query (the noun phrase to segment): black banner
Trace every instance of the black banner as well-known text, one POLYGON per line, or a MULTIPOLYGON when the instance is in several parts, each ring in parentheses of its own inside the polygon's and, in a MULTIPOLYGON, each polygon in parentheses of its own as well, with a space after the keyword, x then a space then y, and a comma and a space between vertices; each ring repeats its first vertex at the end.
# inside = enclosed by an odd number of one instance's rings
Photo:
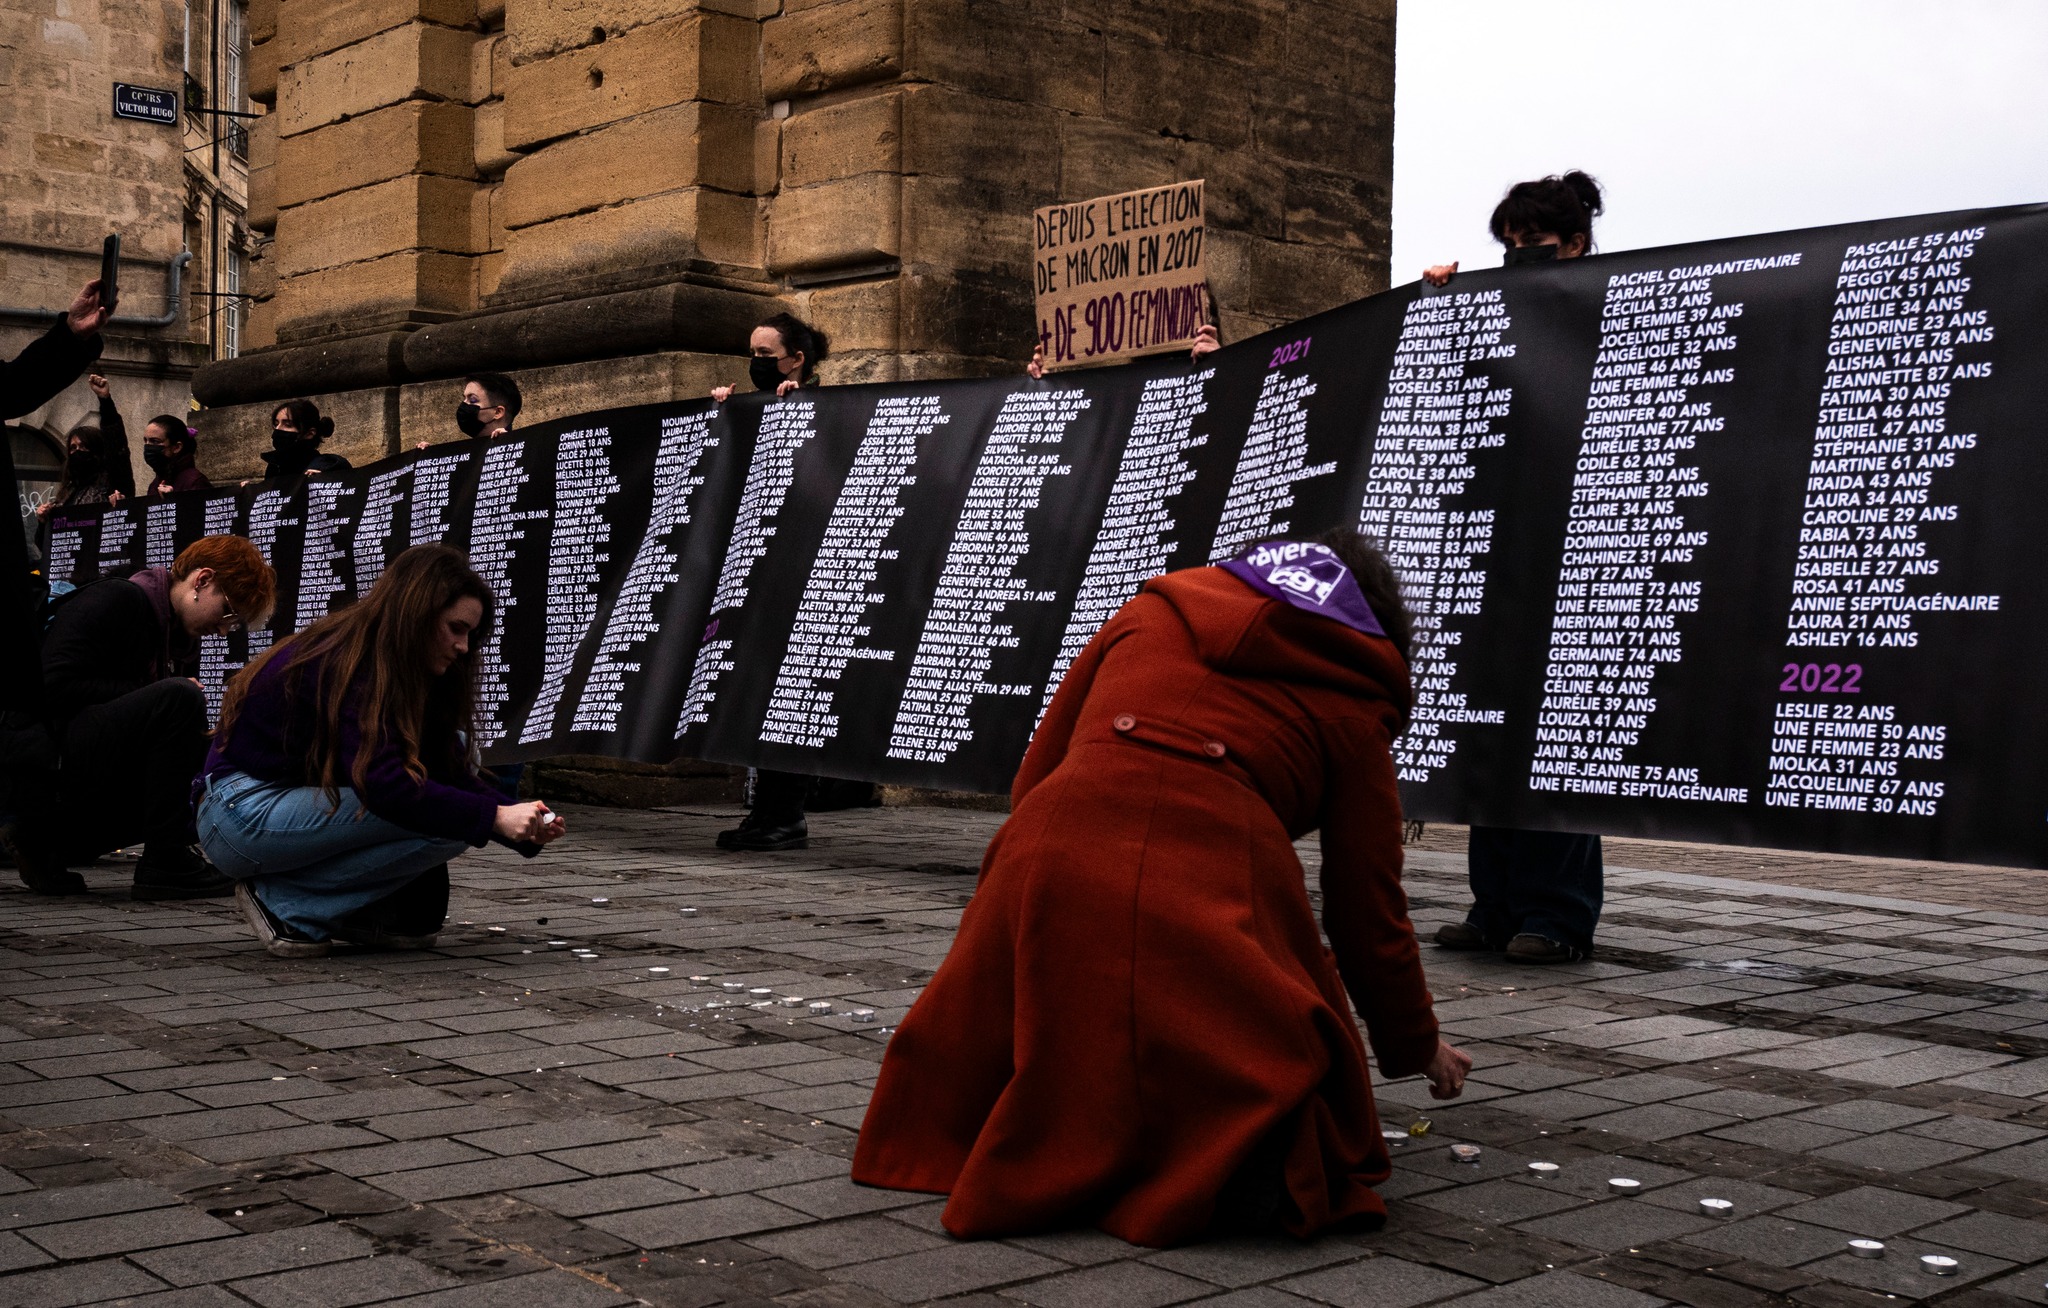
MULTIPOLYGON (((1354 522, 1389 547, 1418 616, 1415 725, 1396 747, 1408 808, 1418 818, 2030 865, 2048 863, 2048 707, 2031 687, 2048 613, 2040 505, 2048 496, 2048 205, 1857 224, 1462 274, 1441 291, 1409 285, 1211 354, 1052 377, 862 386, 614 410, 403 456, 286 494, 221 491, 53 519, 52 575, 82 577, 161 561, 209 530, 248 533, 280 569, 281 598, 265 643, 360 595, 397 550, 429 540, 464 546, 501 599, 501 620, 481 660, 487 757, 501 761, 578 751, 660 761, 679 755, 938 788, 1002 791, 1058 678, 1094 630, 1152 574, 1218 560, 1257 540, 1354 522)), ((243 638, 208 642, 208 677, 226 676, 249 652, 243 638)))

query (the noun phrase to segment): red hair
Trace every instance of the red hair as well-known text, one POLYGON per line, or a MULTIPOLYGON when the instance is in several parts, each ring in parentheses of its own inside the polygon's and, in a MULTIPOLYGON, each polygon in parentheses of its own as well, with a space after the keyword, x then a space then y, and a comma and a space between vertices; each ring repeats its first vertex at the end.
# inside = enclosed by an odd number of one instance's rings
POLYGON ((179 553, 171 567, 171 578, 182 581, 199 569, 212 569, 216 583, 224 593, 233 609, 247 623, 256 623, 272 610, 275 598, 275 574, 255 545, 248 538, 232 535, 213 535, 199 539, 179 553))

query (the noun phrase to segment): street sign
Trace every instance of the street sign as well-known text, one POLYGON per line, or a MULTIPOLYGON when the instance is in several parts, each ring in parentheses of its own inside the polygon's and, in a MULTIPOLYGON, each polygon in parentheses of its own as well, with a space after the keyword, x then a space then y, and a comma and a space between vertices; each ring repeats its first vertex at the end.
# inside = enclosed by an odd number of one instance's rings
POLYGON ((113 86, 113 109, 115 117, 119 118, 173 125, 178 122, 178 92, 171 90, 164 90, 116 82, 113 86))

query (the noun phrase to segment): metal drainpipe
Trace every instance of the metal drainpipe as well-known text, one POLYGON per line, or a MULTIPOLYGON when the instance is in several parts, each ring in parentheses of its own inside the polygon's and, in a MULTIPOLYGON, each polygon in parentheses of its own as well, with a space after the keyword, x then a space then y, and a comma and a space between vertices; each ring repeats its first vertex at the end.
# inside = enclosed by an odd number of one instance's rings
MULTIPOLYGON (((176 324, 182 309, 182 276, 185 267, 193 257, 189 250, 181 250, 169 263, 166 278, 165 298, 166 306, 164 312, 157 316, 117 315, 108 320, 108 327, 161 328, 176 324)), ((47 325, 53 315, 62 314, 63 310, 54 310, 0 305, 0 320, 47 325)))

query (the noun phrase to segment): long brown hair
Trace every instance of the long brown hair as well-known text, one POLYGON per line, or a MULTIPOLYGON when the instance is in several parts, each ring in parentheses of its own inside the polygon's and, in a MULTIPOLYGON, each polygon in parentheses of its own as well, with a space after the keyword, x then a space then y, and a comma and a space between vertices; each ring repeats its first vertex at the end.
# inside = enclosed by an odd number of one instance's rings
POLYGON ((282 658, 288 701, 311 692, 320 708, 308 758, 319 785, 335 803, 341 786, 365 787, 369 762, 391 737, 398 745, 407 771, 419 780, 436 771, 477 765, 474 724, 475 652, 488 633, 495 609, 492 594, 461 552, 440 544, 410 547, 393 560, 363 600, 322 618, 266 652, 231 680, 224 697, 219 732, 224 742, 232 731, 250 684, 273 660, 282 658), (468 651, 439 677, 427 672, 429 647, 445 610, 463 598, 478 599, 484 610, 468 651), (342 724, 353 719, 361 741, 347 782, 339 775, 342 724), (319 663, 317 684, 307 687, 306 667, 319 663))

